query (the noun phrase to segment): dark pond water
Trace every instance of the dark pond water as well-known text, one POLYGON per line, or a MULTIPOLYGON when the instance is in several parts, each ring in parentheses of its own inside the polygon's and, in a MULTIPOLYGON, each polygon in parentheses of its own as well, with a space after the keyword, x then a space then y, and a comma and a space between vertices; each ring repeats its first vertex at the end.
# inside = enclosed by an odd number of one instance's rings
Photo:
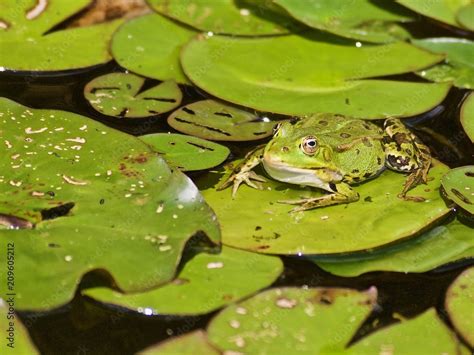
MULTIPOLYGON (((35 343, 43 354, 130 354, 169 337, 185 333, 198 328, 204 328, 215 313, 197 317, 144 316, 118 309, 106 308, 91 300, 78 295, 69 305, 48 313, 21 313, 21 317, 28 327, 35 343)), ((355 338, 395 320, 393 314, 410 317, 421 313, 431 307, 436 307, 449 325, 443 306, 444 295, 448 286, 457 275, 468 266, 474 264, 474 259, 452 265, 447 269, 441 269, 422 274, 411 274, 376 272, 353 278, 335 277, 323 271, 312 263, 300 258, 283 257, 286 272, 271 286, 336 286, 360 289, 376 286, 379 291, 378 310, 365 324, 355 338)), ((52 108, 75 112, 100 121, 110 126, 134 135, 140 135, 154 132, 173 131, 166 123, 166 115, 148 118, 137 123, 125 120, 118 121, 99 114, 88 105, 82 95, 83 86, 93 78, 104 73, 123 70, 113 62, 108 64, 82 72, 66 73, 54 76, 39 76, 17 73, 13 75, 4 73, 0 74, 0 96, 8 97, 33 108, 52 108)), ((452 167, 473 163, 474 149, 461 129, 458 111, 466 90, 452 89, 446 100, 431 112, 405 120, 430 147, 437 158, 452 167)), ((420 37, 437 36, 468 36, 421 21, 410 29, 420 37)), ((209 96, 192 87, 182 87, 185 97, 183 105, 209 96)), ((100 275, 91 273, 82 282, 81 287, 92 284, 106 284, 107 280, 102 279, 100 275)), ((234 155, 241 155, 246 149, 246 144, 231 144, 230 147, 234 155)), ((409 79, 415 81, 424 80, 414 75, 390 78, 409 79)), ((151 87, 156 82, 149 80, 146 87, 151 87)), ((472 224, 467 218, 460 216, 465 223, 472 224)), ((191 178, 196 178, 199 173, 195 173, 191 178)))

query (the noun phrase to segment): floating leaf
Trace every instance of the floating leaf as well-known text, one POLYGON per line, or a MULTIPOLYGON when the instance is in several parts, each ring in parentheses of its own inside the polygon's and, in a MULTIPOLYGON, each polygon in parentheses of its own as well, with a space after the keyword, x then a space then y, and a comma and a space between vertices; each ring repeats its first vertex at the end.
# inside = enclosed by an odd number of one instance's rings
POLYGON ((197 354, 214 355, 219 355, 220 353, 208 343, 205 332, 201 330, 199 330, 182 335, 163 342, 158 345, 150 347, 139 353, 141 355, 178 355, 193 355, 197 354))
POLYGON ((152 88, 145 91, 141 91, 142 87, 145 82, 145 78, 131 74, 121 73, 111 73, 95 78, 86 85, 84 89, 84 96, 95 110, 105 115, 120 117, 135 118, 146 117, 163 113, 171 110, 178 106, 182 99, 182 94, 177 84, 173 81, 164 82, 152 88))
POLYGON ((452 38, 429 38, 431 39, 413 40, 412 43, 416 45, 432 52, 446 55, 446 62, 416 73, 426 79, 436 82, 454 82, 454 85, 461 88, 474 88, 474 63, 472 59, 474 56, 474 42, 466 39, 452 38))
POLYGON ((411 20, 410 14, 406 9, 395 3, 380 2, 376 3, 368 0, 361 0, 350 2, 341 3, 331 0, 318 0, 314 1, 300 0, 276 0, 275 3, 283 7, 296 19, 311 27, 345 37, 364 41, 375 42, 391 42, 398 39, 405 39, 409 37, 409 33, 401 27, 396 24, 396 22, 405 22, 411 20))
POLYGON ((442 179, 442 185, 447 197, 453 201, 458 205, 470 213, 474 215, 474 165, 456 168, 451 170, 444 175, 442 179))
POLYGON ((474 143, 474 94, 471 92, 464 102, 461 109, 460 120, 464 130, 472 142, 474 143))
POLYGON ((222 145, 195 137, 186 135, 176 134, 157 133, 143 136, 140 139, 151 146, 155 151, 159 152, 168 163, 185 171, 202 170, 212 168, 224 162, 230 153, 229 149, 222 145))
POLYGON ((472 316, 472 312, 474 308, 474 267, 470 267, 458 276, 448 289, 445 302, 445 306, 451 321, 456 329, 470 346, 474 348, 474 319, 472 316))
POLYGON ((198 86, 209 93, 224 100, 262 111, 294 115, 312 114, 317 112, 336 113, 362 118, 372 119, 393 116, 411 116, 430 110, 443 100, 449 89, 449 84, 432 84, 385 80, 367 79, 372 77, 404 73, 421 69, 439 62, 444 57, 432 54, 402 42, 384 45, 363 45, 359 48, 350 40, 331 38, 329 34, 312 33, 305 36, 282 36, 252 39, 217 36, 208 37, 200 36, 189 43, 181 52, 181 61, 186 75, 198 86))
POLYGON ((248 141, 261 139, 272 135, 275 122, 258 116, 254 113, 226 104, 212 100, 203 100, 187 105, 172 113, 168 118, 168 124, 178 131, 195 136, 211 140, 234 141, 248 141))
POLYGON ((228 307, 216 316, 208 326, 208 337, 211 342, 224 353, 233 351, 251 354, 274 354, 295 353, 330 354, 342 352, 361 324, 371 312, 376 302, 376 292, 375 288, 362 292, 354 290, 334 288, 312 288, 308 289, 292 288, 281 288, 268 290, 240 303, 228 307))
POLYGON ((252 36, 257 35, 283 34, 288 32, 287 26, 292 24, 292 19, 284 15, 271 12, 265 12, 266 17, 261 17, 254 13, 257 8, 253 7, 248 3, 239 5, 239 1, 231 0, 182 0, 178 1, 160 0, 148 0, 149 4, 158 12, 201 31, 210 31, 215 33, 252 36))
POLYGON ((456 20, 456 15, 461 8, 470 4, 472 0, 430 0, 429 2, 425 1, 415 0, 398 0, 398 4, 399 3, 414 11, 423 15, 453 26, 461 27, 459 23, 456 20))
POLYGON ((208 313, 252 294, 274 282, 282 271, 283 267, 281 260, 277 257, 272 257, 224 247, 220 254, 211 254, 201 253, 187 263, 174 281, 164 286, 142 293, 125 295, 106 288, 96 288, 83 291, 84 294, 101 302, 112 304, 148 314, 158 314, 191 315, 208 313))
POLYGON ((358 255, 332 258, 311 258, 323 269, 338 276, 351 277, 358 276, 364 273, 376 271, 415 272, 426 272, 445 264, 468 258, 474 258, 474 241, 471 228, 459 222, 455 221, 445 226, 438 226, 425 233, 420 237, 375 251, 358 255))
POLYGON ((460 354, 460 344, 456 337, 438 316, 435 309, 431 308, 422 314, 412 319, 404 320, 400 323, 392 325, 377 331, 363 338, 350 346, 346 353, 355 355, 366 354, 440 354, 453 355, 460 354))
POLYGON ((2 0, 0 7, 0 68, 4 70, 27 71, 54 71, 78 69, 92 66, 107 62, 111 59, 108 49, 110 39, 113 33, 122 22, 121 20, 109 22, 87 27, 82 27, 49 32, 58 24, 85 8, 92 1, 88 0, 42 0, 32 1, 2 0))
POLYGON ((472 3, 459 9, 456 16, 457 22, 462 26, 470 30, 470 31, 474 31, 474 3, 472 3))
POLYGON ((197 33, 177 24, 171 20, 157 14, 149 14, 131 20, 120 27, 114 35, 112 41, 111 49, 114 59, 123 67, 131 71, 144 76, 160 80, 174 80, 179 83, 190 83, 182 71, 179 61, 179 53, 182 45, 187 42, 197 33))
MULTIPOLYGON (((15 296, 11 297, 4 294, 9 292, 5 292, 1 294, 6 298, 4 299, 0 299, 0 326, 3 331, 2 335, 0 338, 0 347, 4 353, 21 354, 25 354, 32 355, 39 354, 39 352, 30 338, 27 330, 15 312, 15 303, 16 299, 15 296)), ((7 282, 7 278, 4 274, 3 282, 7 282)), ((6 254, 8 249, 4 249, 6 254)))
MULTIPOLYGON (((322 193, 317 190, 283 183, 270 179, 260 191, 241 185, 234 200, 229 189, 216 191, 218 175, 210 173, 197 182, 202 194, 218 216, 222 232, 222 242, 228 246, 271 254, 295 254, 302 255, 344 253, 369 250, 411 237, 450 212, 439 192, 441 176, 449 169, 439 162, 434 162, 429 175, 431 181, 412 190, 408 195, 424 197, 426 202, 405 201, 397 197, 403 186, 406 175, 387 170, 373 180, 355 186, 355 190, 360 194, 360 200, 349 204, 332 206, 296 213, 287 213, 292 209, 288 205, 276 203, 280 200, 294 200, 307 197, 315 197, 322 193)), ((257 173, 263 174, 257 168, 257 173)))
MULTIPOLYGON (((0 248, 5 251, 10 242, 15 244, 15 255, 21 256, 21 262, 15 263, 16 309, 41 310, 57 307, 70 301, 82 276, 89 271, 99 269, 109 273, 117 287, 125 292, 138 292, 170 281, 173 277, 187 241, 198 232, 204 233, 215 243, 219 242, 219 231, 214 215, 190 180, 178 170, 170 170, 162 158, 139 139, 114 130, 80 115, 62 111, 30 109, 4 98, 0 100, 0 119, 6 130, 0 131, 0 157, 2 169, 0 177, 0 226, 0 248), (166 238, 166 243, 153 243, 152 238, 166 238)), ((7 253, 1 253, 0 262, 6 266, 7 253)))

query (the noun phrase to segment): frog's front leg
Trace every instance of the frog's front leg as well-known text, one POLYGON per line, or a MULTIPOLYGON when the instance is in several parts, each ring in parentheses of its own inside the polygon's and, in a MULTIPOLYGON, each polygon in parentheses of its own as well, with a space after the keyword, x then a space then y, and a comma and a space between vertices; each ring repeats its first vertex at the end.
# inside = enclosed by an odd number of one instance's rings
POLYGON ((331 194, 326 195, 319 197, 313 198, 309 198, 297 200, 289 200, 277 201, 280 203, 300 205, 289 212, 296 212, 308 210, 316 208, 339 204, 344 204, 354 202, 359 200, 359 194, 354 190, 347 184, 343 182, 338 182, 336 183, 329 183, 318 186, 323 189, 331 192, 331 194))
POLYGON ((232 198, 234 198, 241 183, 245 183, 251 187, 257 189, 262 189, 261 184, 251 181, 252 180, 259 182, 266 182, 266 179, 251 170, 256 167, 262 161, 265 145, 261 145, 250 151, 245 157, 233 170, 231 174, 216 190, 222 190, 233 184, 232 194, 232 198))
POLYGON ((406 196, 407 192, 414 187, 422 183, 426 184, 428 172, 431 165, 431 155, 428 147, 421 142, 412 132, 408 130, 405 126, 399 119, 390 118, 385 121, 384 125, 385 133, 383 143, 385 149, 386 163, 387 167, 396 171, 409 173, 399 197, 404 199, 418 201, 423 201, 424 199, 420 197, 410 197, 406 196))

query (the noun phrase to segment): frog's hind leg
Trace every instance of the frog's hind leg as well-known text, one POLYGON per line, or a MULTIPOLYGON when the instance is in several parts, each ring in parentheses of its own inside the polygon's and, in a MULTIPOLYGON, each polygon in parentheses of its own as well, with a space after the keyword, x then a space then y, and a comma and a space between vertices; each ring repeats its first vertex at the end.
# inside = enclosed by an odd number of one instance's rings
POLYGON ((421 142, 418 137, 413 134, 399 119, 394 118, 390 118, 385 121, 384 126, 385 134, 382 142, 384 146, 387 167, 393 170, 401 172, 409 173, 399 197, 407 200, 422 201, 423 199, 419 197, 410 197, 406 196, 407 192, 414 187, 422 183, 426 184, 428 172, 431 165, 431 155, 428 147, 421 142))

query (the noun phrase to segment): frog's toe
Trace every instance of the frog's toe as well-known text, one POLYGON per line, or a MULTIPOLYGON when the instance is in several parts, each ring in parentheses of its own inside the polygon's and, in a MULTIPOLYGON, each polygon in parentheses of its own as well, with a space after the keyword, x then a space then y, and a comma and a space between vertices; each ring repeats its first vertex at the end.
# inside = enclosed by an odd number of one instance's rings
POLYGON ((267 182, 267 179, 262 176, 257 174, 253 171, 250 171, 249 174, 249 178, 260 182, 267 182))

